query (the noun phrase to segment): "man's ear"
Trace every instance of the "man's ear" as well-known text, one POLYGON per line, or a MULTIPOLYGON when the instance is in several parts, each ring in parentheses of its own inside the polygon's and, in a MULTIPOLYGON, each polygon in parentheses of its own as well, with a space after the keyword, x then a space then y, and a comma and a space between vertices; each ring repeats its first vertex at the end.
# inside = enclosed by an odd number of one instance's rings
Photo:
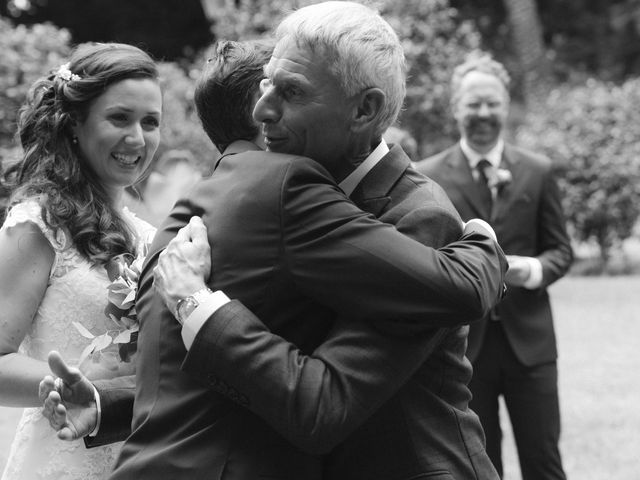
POLYGON ((378 120, 387 101, 385 93, 380 88, 372 87, 364 90, 359 93, 356 99, 357 102, 355 107, 352 128, 353 131, 362 131, 378 124, 378 120))

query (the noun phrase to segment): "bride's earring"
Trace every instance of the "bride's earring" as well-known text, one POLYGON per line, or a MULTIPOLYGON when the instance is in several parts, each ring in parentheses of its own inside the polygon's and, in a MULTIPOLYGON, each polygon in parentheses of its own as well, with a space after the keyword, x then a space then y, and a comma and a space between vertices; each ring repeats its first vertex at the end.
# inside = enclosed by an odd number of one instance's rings
POLYGON ((73 136, 72 139, 72 144, 74 145, 78 145, 78 138, 77 136, 73 136))

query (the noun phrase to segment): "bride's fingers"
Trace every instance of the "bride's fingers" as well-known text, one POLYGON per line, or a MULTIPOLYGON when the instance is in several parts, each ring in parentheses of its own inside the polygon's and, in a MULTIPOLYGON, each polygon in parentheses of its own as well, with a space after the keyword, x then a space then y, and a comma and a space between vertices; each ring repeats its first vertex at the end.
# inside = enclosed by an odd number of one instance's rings
POLYGON ((67 412, 65 407, 61 402, 60 396, 58 392, 54 391, 45 399, 43 410, 43 416, 48 419, 50 426, 55 430, 59 430, 65 426, 67 422, 67 412))
POLYGON ((51 391, 55 390, 55 385, 53 376, 47 375, 43 379, 39 384, 39 398, 41 402, 44 402, 51 391))
POLYGON ((50 421, 50 425, 51 425, 53 429, 58 431, 64 428, 68 428, 67 416, 66 415, 66 410, 60 411, 59 408, 65 409, 61 406, 54 410, 54 415, 50 421))
POLYGON ((54 419, 54 411, 55 405, 53 401, 51 400, 50 396, 45 398, 43 408, 42 414, 48 420, 51 427, 57 430, 54 419))

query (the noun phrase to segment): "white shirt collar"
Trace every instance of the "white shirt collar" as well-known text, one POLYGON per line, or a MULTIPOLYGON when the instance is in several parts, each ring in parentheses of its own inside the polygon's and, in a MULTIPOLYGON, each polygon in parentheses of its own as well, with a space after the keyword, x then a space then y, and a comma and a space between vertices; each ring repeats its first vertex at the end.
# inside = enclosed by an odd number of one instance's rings
POLYGON ((504 150, 504 140, 500 138, 494 147, 490 151, 485 154, 481 154, 471 148, 465 138, 462 138, 460 142, 460 146, 469 163, 472 172, 474 171, 478 163, 481 159, 487 159, 495 168, 499 168, 504 150))
POLYGON ((366 175, 389 151, 389 148, 383 138, 380 143, 368 156, 362 163, 343 180, 339 184, 339 186, 347 196, 350 196, 366 175))

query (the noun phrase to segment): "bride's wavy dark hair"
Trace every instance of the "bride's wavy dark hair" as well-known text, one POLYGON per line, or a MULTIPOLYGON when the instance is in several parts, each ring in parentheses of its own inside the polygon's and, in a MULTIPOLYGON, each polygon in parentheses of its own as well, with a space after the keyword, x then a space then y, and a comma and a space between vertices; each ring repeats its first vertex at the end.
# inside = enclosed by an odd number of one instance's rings
POLYGON ((5 177, 12 189, 10 206, 28 198, 36 198, 41 206, 43 218, 52 229, 62 228, 67 231, 79 252, 93 263, 104 265, 114 256, 124 253, 135 254, 134 233, 110 200, 105 189, 87 162, 80 157, 79 149, 73 139, 72 125, 85 120, 94 101, 114 83, 128 79, 151 79, 157 82, 159 77, 156 64, 148 54, 134 46, 115 43, 90 43, 79 45, 72 53, 67 68, 37 80, 29 90, 26 101, 20 110, 17 134, 24 152, 20 161, 8 168, 5 177))

